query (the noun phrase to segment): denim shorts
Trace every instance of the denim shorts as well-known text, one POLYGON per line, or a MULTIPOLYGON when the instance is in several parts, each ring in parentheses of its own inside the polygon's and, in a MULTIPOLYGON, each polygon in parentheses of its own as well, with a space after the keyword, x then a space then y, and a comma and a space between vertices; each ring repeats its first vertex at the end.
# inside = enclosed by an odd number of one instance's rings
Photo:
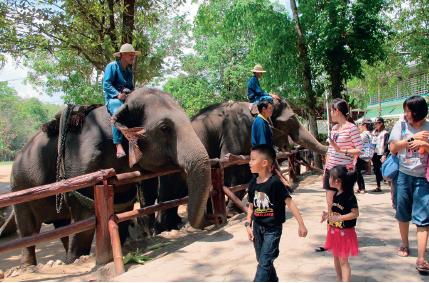
POLYGON ((407 222, 411 220, 414 225, 421 226, 429 226, 429 183, 425 177, 414 177, 401 172, 398 173, 396 187, 396 219, 403 222, 407 222))

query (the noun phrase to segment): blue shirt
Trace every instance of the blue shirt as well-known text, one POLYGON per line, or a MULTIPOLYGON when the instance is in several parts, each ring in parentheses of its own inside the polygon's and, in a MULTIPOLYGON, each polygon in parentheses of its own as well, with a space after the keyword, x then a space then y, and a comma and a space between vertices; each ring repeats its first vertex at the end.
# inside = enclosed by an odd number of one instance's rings
POLYGON ((272 131, 267 120, 259 114, 255 119, 252 125, 251 138, 251 142, 252 146, 254 146, 262 144, 266 144, 272 146, 273 146, 272 139, 272 131))
POLYGON ((250 78, 247 84, 247 95, 250 102, 253 103, 259 101, 260 98, 264 96, 269 96, 269 94, 262 90, 260 86, 258 78, 254 75, 254 76, 250 78))
POLYGON ((125 88, 132 90, 134 89, 133 82, 133 76, 131 68, 129 66, 124 70, 121 65, 120 60, 115 61, 110 63, 106 66, 104 73, 103 82, 103 91, 106 104, 109 99, 117 98, 120 92, 125 88))

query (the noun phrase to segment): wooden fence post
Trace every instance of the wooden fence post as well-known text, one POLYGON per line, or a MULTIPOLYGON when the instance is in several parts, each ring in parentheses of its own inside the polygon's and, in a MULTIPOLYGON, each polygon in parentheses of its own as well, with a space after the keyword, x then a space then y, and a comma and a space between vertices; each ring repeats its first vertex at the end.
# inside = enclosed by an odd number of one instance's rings
POLYGON ((224 183, 224 173, 223 168, 219 167, 211 168, 211 173, 213 189, 213 193, 211 199, 212 203, 214 220, 215 224, 220 225, 224 224, 227 220, 226 213, 226 209, 225 194, 223 189, 224 183))
POLYGON ((108 225, 110 217, 114 214, 113 201, 113 186, 105 184, 103 185, 96 185, 94 189, 94 201, 96 220, 96 264, 105 264, 112 261, 113 259, 111 243, 109 232, 109 227, 108 225))

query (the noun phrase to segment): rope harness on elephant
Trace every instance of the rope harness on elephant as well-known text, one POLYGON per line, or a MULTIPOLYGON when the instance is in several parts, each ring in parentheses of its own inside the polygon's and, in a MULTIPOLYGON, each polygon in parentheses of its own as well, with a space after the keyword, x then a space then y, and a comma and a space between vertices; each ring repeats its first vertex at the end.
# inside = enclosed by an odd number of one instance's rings
MULTIPOLYGON (((56 167, 56 182, 67 179, 65 167, 65 147, 67 139, 67 134, 69 133, 71 122, 73 126, 78 123, 82 126, 83 120, 81 118, 75 122, 69 120, 74 118, 72 114, 75 108, 80 106, 68 104, 60 117, 58 138, 59 138, 57 151, 58 151, 56 167)), ((77 191, 72 191, 72 192, 57 194, 56 197, 56 209, 57 213, 61 212, 63 203, 66 198, 74 197, 81 204, 92 211, 94 210, 94 200, 77 191)), ((128 140, 130 144, 130 150, 133 150, 134 161, 139 160, 134 158, 141 158, 142 154, 137 144, 137 140, 143 135, 144 131, 142 128, 131 128, 129 129, 123 128, 124 135, 128 140)), ((113 209, 117 212, 121 212, 133 205, 136 200, 136 196, 125 203, 115 204, 113 209)), ((89 107, 84 110, 90 109, 85 114, 94 109, 89 107)), ((131 153, 130 155, 130 163, 131 161, 131 153)))
MULTIPOLYGON (((69 125, 69 121, 74 105, 68 104, 66 108, 61 116, 59 126, 59 138, 57 151, 58 153, 57 157, 56 170, 56 181, 58 182, 66 179, 65 166, 65 144, 67 136, 69 125)), ((62 204, 64 200, 65 193, 61 193, 56 195, 56 209, 57 213, 60 213, 62 208, 62 204)))

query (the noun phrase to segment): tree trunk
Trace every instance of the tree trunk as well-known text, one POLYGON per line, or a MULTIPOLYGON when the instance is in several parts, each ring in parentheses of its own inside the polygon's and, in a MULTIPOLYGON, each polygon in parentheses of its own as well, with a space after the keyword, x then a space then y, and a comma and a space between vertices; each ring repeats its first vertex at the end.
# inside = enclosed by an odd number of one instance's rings
MULTIPOLYGON (((302 30, 299 19, 298 12, 295 0, 290 0, 291 9, 293 13, 293 18, 295 22, 295 28, 297 35, 297 41, 299 60, 301 61, 300 68, 302 73, 303 81, 303 87, 306 98, 307 112, 308 113, 307 117, 309 120, 310 129, 310 133, 316 138, 318 137, 318 132, 316 116, 314 112, 316 108, 316 94, 312 86, 312 76, 309 58, 304 36, 302 30)), ((315 167, 322 168, 321 158, 320 155, 315 153, 314 155, 315 159, 315 167)))
POLYGON ((135 5, 135 0, 124 0, 123 15, 122 36, 122 43, 128 43, 132 44, 133 38, 134 25, 135 5))

